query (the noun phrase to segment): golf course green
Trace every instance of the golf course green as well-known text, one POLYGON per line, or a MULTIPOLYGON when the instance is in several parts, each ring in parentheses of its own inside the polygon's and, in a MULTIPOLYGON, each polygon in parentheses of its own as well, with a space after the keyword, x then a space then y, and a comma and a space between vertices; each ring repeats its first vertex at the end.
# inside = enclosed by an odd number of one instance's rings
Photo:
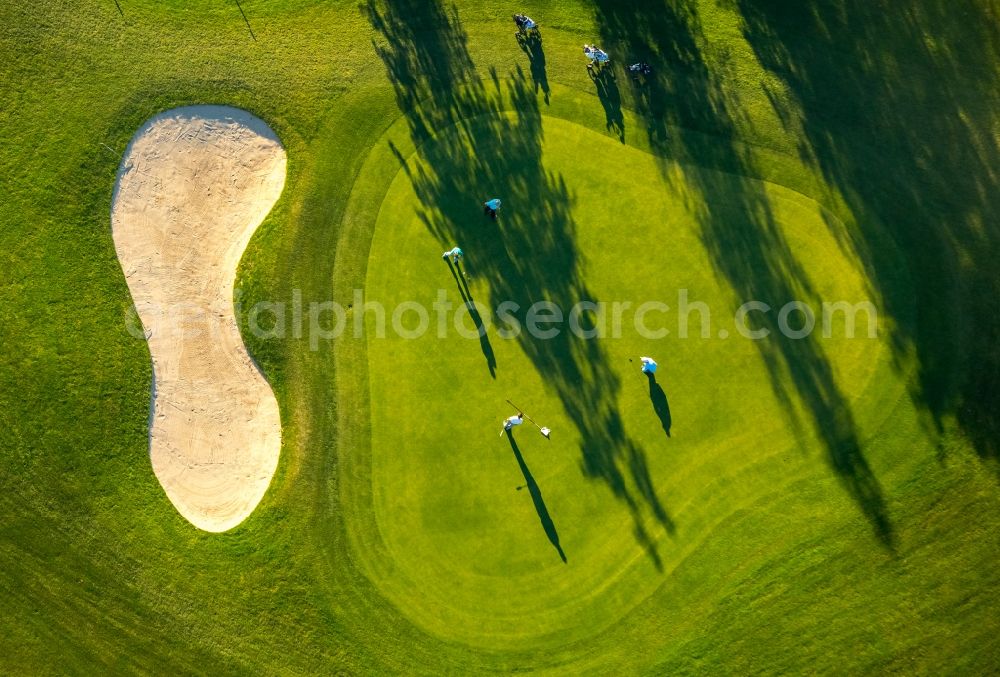
POLYGON ((905 8, 848 1, 820 4, 558 0, 507 6, 415 0, 209 3, 120 1, 9 4, 0 10, 0 172, 6 186, 0 212, 0 572, 0 670, 6 674, 94 673, 462 674, 525 671, 567 674, 848 673, 990 674, 1000 665, 1000 472, 997 417, 1000 214, 1000 39, 997 8, 986 0, 920 0, 905 8), (272 128, 288 156, 284 192, 245 250, 232 302, 247 347, 280 408, 282 450, 264 499, 241 524, 220 534, 201 531, 175 510, 150 466, 151 358, 116 251, 109 222, 117 172, 130 138, 154 114, 194 103, 244 108, 272 128), (613 57, 610 65, 588 72, 582 43, 598 43, 613 57), (540 36, 514 36, 515 10, 540 22, 540 36), (539 303, 562 318, 530 330, 539 303), (633 81, 627 65, 649 61, 653 74, 633 81), (532 420, 502 431, 519 406, 532 420), (502 198, 496 220, 483 213, 483 201, 502 198), (639 371, 646 355, 659 362, 654 378, 639 371))
MULTIPOLYGON (((661 584, 660 573, 673 569, 703 540, 705 520, 723 518, 815 472, 825 473, 823 456, 797 435, 772 389, 760 354, 752 340, 701 335, 700 316, 694 314, 688 337, 654 341, 623 320, 620 338, 611 338, 611 308, 605 310, 609 339, 504 337, 492 326, 481 343, 469 318, 465 337, 453 329, 451 317, 443 337, 434 329, 419 337, 377 337, 376 315, 367 316, 371 422, 371 502, 350 520, 372 525, 356 552, 396 604, 437 635, 482 645, 523 646, 537 635, 584 639, 613 625, 661 584), (551 442, 527 428, 512 435, 516 448, 493 435, 508 412, 507 396, 557 432, 551 442), (631 357, 657 351, 664 366, 658 379, 669 394, 669 438, 650 398, 650 386, 631 357), (561 406, 561 395, 591 404, 584 417, 599 419, 602 408, 619 413, 621 430, 606 438, 588 439, 603 421, 573 420, 574 405, 561 406), (558 382, 574 370, 601 374, 599 395, 583 384, 558 382), (554 371, 536 369, 532 356, 565 360, 587 359, 554 371), (599 453, 612 465, 604 483, 585 467, 599 453), (539 483, 542 505, 514 488, 534 479, 539 483), (728 475, 746 487, 720 492, 719 477, 728 475), (611 471, 622 477, 618 497, 611 471), (378 580, 391 564, 392 576, 378 580)), ((558 118, 543 119, 544 170, 566 183, 577 273, 588 282, 588 299, 552 298, 567 309, 578 300, 659 300, 689 289, 706 307, 736 311, 727 289, 719 285, 698 234, 695 192, 684 185, 685 166, 671 167, 672 183, 659 181, 655 158, 558 118), (599 176, 577 158, 601 157, 599 176), (635 177, 653 177, 637 187, 635 177)), ((393 309, 416 299, 429 309, 441 287, 455 307, 461 306, 460 286, 439 256, 446 243, 427 231, 409 174, 432 171, 418 163, 395 177, 379 210, 369 260, 366 294, 393 309)), ((865 299, 860 273, 840 251, 815 202, 779 186, 756 182, 755 190, 774 207, 775 217, 821 298, 865 299)), ((824 342, 840 388, 852 393, 865 436, 875 433, 903 389, 877 339, 856 339, 824 342)), ((508 229, 528 228, 524 249, 507 252, 508 281, 518 267, 537 260, 531 243, 550 234, 532 231, 532 208, 514 191, 508 202, 530 207, 514 221, 470 217, 460 228, 471 297, 484 301, 483 317, 502 301, 476 272, 501 256, 508 229)), ((540 259, 542 284, 557 288, 565 271, 540 259)), ((536 300, 528 288, 520 302, 526 307, 536 300)), ((427 162, 446 164, 430 150, 427 162)), ((407 328, 418 330, 415 310, 407 328)), ((725 193, 703 199, 726 201, 725 193)))

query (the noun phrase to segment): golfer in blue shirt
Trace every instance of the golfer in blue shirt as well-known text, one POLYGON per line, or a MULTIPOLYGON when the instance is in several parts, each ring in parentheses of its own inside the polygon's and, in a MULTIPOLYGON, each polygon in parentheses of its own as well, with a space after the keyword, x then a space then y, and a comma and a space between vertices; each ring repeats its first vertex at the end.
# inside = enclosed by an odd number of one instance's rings
POLYGON ((496 218, 497 212, 501 206, 501 200, 497 198, 493 198, 484 203, 484 213, 492 218, 496 218))
POLYGON ((452 261, 457 265, 460 260, 464 257, 464 252, 457 246, 452 249, 447 251, 442 254, 442 258, 446 260, 450 257, 452 257, 452 261))

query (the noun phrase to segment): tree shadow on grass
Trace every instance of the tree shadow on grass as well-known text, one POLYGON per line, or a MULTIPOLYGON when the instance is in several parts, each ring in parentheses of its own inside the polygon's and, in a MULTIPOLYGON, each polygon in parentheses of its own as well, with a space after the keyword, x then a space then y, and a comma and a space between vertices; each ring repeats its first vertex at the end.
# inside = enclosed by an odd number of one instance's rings
MULTIPOLYGON (((716 271, 723 276, 734 294, 734 307, 746 301, 761 301, 776 309, 798 299, 816 307, 821 302, 777 221, 760 183, 744 177, 760 175, 754 159, 738 141, 742 110, 723 85, 720 74, 708 66, 699 46, 707 43, 695 4, 689 0, 595 0, 595 11, 603 42, 620 54, 653 63, 654 74, 641 89, 635 104, 643 116, 650 145, 664 156, 664 179, 671 182, 673 166, 666 157, 695 158, 698 164, 684 167, 683 181, 701 197, 693 209, 701 229, 701 238, 716 271), (667 130, 673 128, 693 129, 707 134, 682 134, 672 139, 667 130)), ((895 538, 882 489, 863 454, 854 417, 818 339, 811 336, 801 339, 788 338, 778 325, 775 313, 751 315, 751 329, 768 332, 768 339, 755 342, 769 374, 771 386, 795 430, 802 430, 795 404, 801 402, 827 455, 829 464, 870 523, 878 540, 891 550, 895 538)))
MULTIPOLYGON (((486 83, 477 76, 466 48, 466 36, 454 11, 445 11, 439 3, 414 0, 371 0, 365 10, 380 37, 375 47, 383 61, 419 152, 409 175, 421 205, 420 218, 442 242, 459 242, 478 261, 477 274, 489 284, 491 307, 509 301, 517 305, 510 312, 523 326, 530 307, 537 301, 551 301, 563 308, 594 299, 582 278, 575 223, 569 209, 572 198, 562 178, 546 171, 542 163, 542 122, 538 98, 524 73, 517 67, 503 82, 494 70, 486 83), (495 222, 481 215, 481 202, 488 196, 502 197, 505 207, 495 222)), ((580 339, 566 330, 544 339, 521 330, 516 340, 561 402, 581 437, 581 467, 586 477, 601 481, 631 511, 636 539, 660 568, 654 535, 648 531, 649 516, 670 532, 674 527, 653 486, 644 453, 625 432, 617 402, 621 387, 600 341, 580 339)))
POLYGON ((851 244, 881 296, 884 314, 892 315, 892 344, 901 364, 916 357, 917 375, 910 392, 939 432, 953 419, 984 460, 1000 463, 1000 268, 995 264, 1000 254, 1000 139, 996 134, 1000 95, 1000 23, 995 6, 973 0, 925 0, 900 6, 899 12, 883 13, 883 7, 855 0, 839 0, 808 7, 794 3, 739 1, 746 37, 763 66, 782 81, 789 91, 788 103, 775 103, 783 119, 801 126, 805 154, 847 201, 858 222, 851 244), (896 260, 885 255, 887 241, 900 248, 911 274, 901 275, 896 260))
POLYGON ((649 62, 653 69, 652 74, 643 78, 632 105, 641 116, 652 146, 662 151, 668 151, 668 126, 675 125, 712 132, 716 130, 713 112, 712 91, 703 87, 689 87, 689 80, 697 81, 705 75, 697 40, 696 15, 688 3, 663 0, 594 0, 595 21, 600 30, 602 43, 620 63, 649 62))
POLYGON ((544 501, 539 487, 528 467, 512 433, 509 429, 506 434, 525 481, 525 485, 532 499, 535 509, 548 539, 555 548, 563 562, 567 563, 567 558, 560 544, 558 533, 544 501))

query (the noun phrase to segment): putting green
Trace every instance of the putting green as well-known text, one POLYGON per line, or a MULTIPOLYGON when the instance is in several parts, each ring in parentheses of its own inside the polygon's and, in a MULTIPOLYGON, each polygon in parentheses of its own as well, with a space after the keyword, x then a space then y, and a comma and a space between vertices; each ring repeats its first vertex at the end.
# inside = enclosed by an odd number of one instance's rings
MULTIPOLYGON (((415 623, 441 638, 497 649, 561 644, 589 637, 618 622, 669 578, 670 573, 730 516, 752 504, 762 511, 788 486, 831 471, 819 446, 799 402, 783 403, 773 389, 759 344, 736 334, 732 315, 742 302, 716 274, 704 242, 700 215, 732 198, 728 193, 705 195, 692 184, 731 185, 767 205, 794 258, 808 274, 800 301, 869 301, 862 274, 837 245, 843 227, 807 197, 777 185, 668 163, 565 120, 543 117, 543 167, 565 191, 569 211, 560 227, 572 232, 575 250, 567 255, 589 298, 548 298, 568 310, 576 301, 665 302, 672 311, 647 315, 647 326, 671 330, 664 339, 642 338, 628 309, 616 338, 608 310, 608 338, 569 338, 565 332, 555 339, 501 338, 495 326, 488 331, 489 346, 458 334, 448 314, 446 337, 440 338, 433 305, 441 288, 455 307, 462 303, 458 285, 440 254, 455 243, 465 248, 470 292, 484 310, 511 299, 524 309, 547 294, 523 288, 527 298, 499 298, 497 289, 519 288, 487 274, 486 256, 509 256, 513 269, 535 271, 548 290, 567 291, 565 262, 550 263, 529 248, 507 252, 509 223, 528 223, 546 204, 521 204, 509 193, 499 222, 475 218, 459 224, 460 242, 442 241, 426 227, 441 215, 424 213, 413 185, 448 163, 443 155, 456 141, 440 135, 395 176, 381 205, 369 259, 366 295, 389 309, 387 337, 377 338, 375 313, 366 315, 371 444, 370 472, 345 474, 346 492, 366 498, 350 503, 356 555, 370 579, 415 623), (429 329, 418 338, 400 338, 391 328, 392 309, 414 300, 430 310, 429 329), (712 309, 711 335, 700 338, 697 314, 692 316, 689 338, 679 338, 676 308, 679 289, 712 309), (665 433, 636 358, 649 353, 661 362, 657 379, 670 403, 671 435, 665 433), (512 413, 507 397, 554 431, 549 442, 528 424, 515 431, 517 450, 498 434, 502 418, 512 413), (578 386, 596 422, 583 422, 566 395, 575 389, 566 376, 580 372, 598 383, 578 386), (546 353, 563 353, 573 367, 547 371, 546 353), (538 488, 532 497, 517 452, 538 488), (617 428, 596 442, 584 438, 610 426, 617 428), (600 158, 601 171, 578 161, 581 157, 600 158), (594 470, 595 453, 612 468, 594 470), (493 378, 486 354, 492 351, 497 366, 493 378)), ((881 340, 844 337, 843 321, 838 321, 830 338, 818 342, 841 391, 849 396, 860 437, 874 433, 900 390, 881 340)), ((419 328, 416 311, 407 311, 399 323, 409 331, 419 328)), ((451 196, 456 202, 475 203, 475 196, 451 196)), ((539 231, 531 236, 543 241, 553 234, 539 231)))

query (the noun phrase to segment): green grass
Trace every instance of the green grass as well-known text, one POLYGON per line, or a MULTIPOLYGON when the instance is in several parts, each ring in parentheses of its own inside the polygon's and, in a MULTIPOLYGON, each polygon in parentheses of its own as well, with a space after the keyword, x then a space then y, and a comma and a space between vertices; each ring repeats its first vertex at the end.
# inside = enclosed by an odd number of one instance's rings
POLYGON ((8 3, 0 12, 0 171, 6 189, 0 212, 0 588, 4 602, 0 663, 5 672, 452 672, 541 669, 569 672, 820 671, 990 672, 1000 660, 997 599, 1000 513, 995 432, 996 317, 997 65, 996 8, 985 2, 917 2, 900 16, 853 2, 801 11, 763 4, 544 3, 527 9, 544 27, 545 81, 512 39, 508 8, 462 1, 455 17, 432 2, 394 2, 377 23, 354 3, 242 2, 256 41, 234 5, 121 1, 122 15, 112 3, 8 3), (491 379, 478 340, 304 342, 247 340, 273 385, 282 410, 284 443, 278 473, 258 510, 239 528, 217 537, 198 532, 176 514, 150 471, 146 434, 150 374, 148 350, 124 331, 130 301, 109 233, 110 197, 119 153, 149 114, 199 101, 243 106, 268 121, 288 148, 286 192, 244 256, 238 286, 245 307, 260 299, 350 300, 356 287, 387 304, 458 291, 439 253, 456 240, 466 249, 475 299, 644 300, 687 287, 721 318, 746 298, 873 299, 882 309, 882 341, 671 340, 648 344, 633 333, 601 342, 503 340, 491 335, 498 377, 491 379), (600 99, 582 67, 578 44, 594 39, 620 54, 651 54, 661 75, 647 96, 636 95, 624 74, 600 99), (534 500, 510 444, 496 435, 508 396, 556 431, 550 443, 525 426, 516 435, 520 457, 538 487, 534 500), (666 439, 632 356, 657 355, 674 425, 666 439), (478 213, 478 198, 495 191, 506 199, 498 232, 478 213), (568 559, 564 565, 548 538, 537 495, 568 559), (652 256, 633 254, 648 239, 656 243, 652 256), (608 169, 600 178, 585 169, 597 160, 608 169))
MULTIPOLYGON (((655 180, 636 184, 636 177, 657 175, 656 159, 554 117, 543 124, 545 169, 567 181, 580 260, 594 300, 675 302, 679 288, 730 318, 715 318, 735 339, 701 338, 695 314, 689 339, 643 339, 627 310, 620 337, 614 337, 609 306, 603 359, 609 362, 609 377, 602 383, 621 414, 624 436, 636 445, 635 456, 615 463, 644 465, 670 515, 661 522, 650 508, 637 515, 603 483, 579 470, 590 441, 559 404, 558 374, 535 371, 530 350, 545 350, 544 339, 504 339, 494 331, 487 332, 498 367, 492 378, 479 340, 463 338, 450 328, 442 340, 435 327, 420 339, 376 338, 376 315, 368 313, 368 361, 371 386, 372 467, 370 477, 347 480, 371 482, 373 502, 350 519, 373 528, 356 550, 364 562, 375 552, 390 560, 366 564, 373 578, 392 572, 382 584, 398 606, 438 635, 484 646, 529 646, 535 636, 548 636, 548 643, 591 638, 619 620, 663 583, 656 566, 669 572, 702 543, 708 523, 804 480, 821 481, 828 473, 821 454, 797 437, 769 384, 767 370, 754 343, 737 337, 731 318, 736 306, 714 277, 688 206, 697 198, 682 182, 686 167, 675 167, 678 184, 670 188, 655 180), (567 567, 550 547, 529 494, 513 488, 526 483, 506 441, 491 436, 508 412, 507 396, 558 432, 550 444, 529 427, 514 435, 543 491, 544 503, 569 560, 567 567), (657 378, 669 395, 673 425, 669 440, 650 400, 647 379, 639 373, 637 355, 654 352, 664 365, 657 378), (658 543, 649 557, 633 535, 633 518, 658 543), (718 477, 732 473, 741 485, 720 492, 718 477), (601 158, 602 172, 596 173, 580 157, 601 158), (368 541, 382 539, 385 548, 370 548, 368 541)), ((439 254, 448 244, 430 234, 413 207, 421 204, 406 173, 400 171, 380 209, 369 261, 366 294, 393 308, 413 299, 430 308, 440 287, 455 307, 462 303, 456 284, 439 254)), ((815 203, 779 187, 759 184, 812 277, 822 284, 821 298, 864 299, 863 282, 829 233, 815 203)), ((866 423, 865 435, 880 427, 888 410, 866 407, 871 402, 895 403, 904 390, 877 340, 829 341, 824 346, 866 423)), ((509 227, 503 217, 496 228, 483 218, 462 225, 465 267, 474 278, 470 290, 488 309, 508 299, 491 297, 489 283, 476 273, 509 227)), ((649 315, 650 327, 679 326, 674 316, 649 315)), ((639 476, 625 470, 627 493, 640 496, 639 476)), ((506 209, 532 211, 514 192, 506 209)), ((568 341, 570 353, 588 351, 582 339, 568 341)), ((514 260, 531 260, 536 254, 528 248, 513 253, 514 260)), ((819 506, 818 520, 835 507, 836 503, 819 506)), ((552 299, 568 310, 578 299, 552 299)), ((535 298, 514 299, 527 307, 535 298)), ((735 538, 718 529, 715 538, 735 538)), ((704 199, 726 201, 724 193, 704 199)))

